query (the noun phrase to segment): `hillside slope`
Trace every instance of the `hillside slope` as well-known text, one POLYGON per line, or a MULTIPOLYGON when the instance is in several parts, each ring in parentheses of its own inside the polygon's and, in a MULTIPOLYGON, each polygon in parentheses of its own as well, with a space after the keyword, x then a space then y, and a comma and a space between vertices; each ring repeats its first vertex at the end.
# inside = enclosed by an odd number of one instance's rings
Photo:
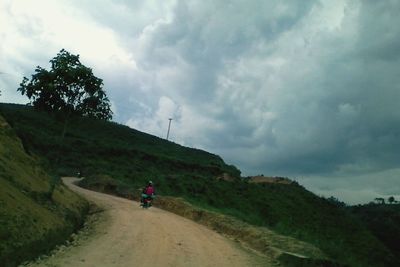
POLYGON ((269 228, 281 234, 288 235, 315 245, 332 259, 351 266, 399 266, 399 261, 365 226, 362 222, 345 210, 339 208, 328 201, 315 195, 296 183, 249 183, 239 178, 240 173, 235 167, 225 164, 221 158, 208 152, 187 148, 129 128, 118 124, 84 119, 76 119, 70 123, 64 140, 60 144, 59 137, 62 131, 62 123, 44 113, 36 112, 25 106, 0 104, 0 111, 13 127, 23 141, 25 148, 47 160, 49 166, 56 174, 71 175, 81 170, 86 178, 82 184, 86 187, 126 197, 137 197, 140 189, 149 178, 155 182, 158 194, 182 198, 194 205, 205 209, 233 216, 253 225, 269 228), (232 179, 216 179, 229 175, 232 179))
POLYGON ((368 204, 364 205, 360 205, 349 208, 353 214, 360 218, 366 224, 368 229, 380 240, 384 243, 393 254, 398 258, 400 258, 400 248, 399 244, 400 236, 400 204, 368 204))
POLYGON ((137 131, 123 125, 97 120, 78 118, 69 122, 65 138, 60 143, 60 138, 63 127, 63 122, 57 120, 43 112, 33 112, 33 107, 11 104, 0 104, 0 111, 17 133, 27 150, 49 159, 50 167, 61 175, 75 173, 80 169, 84 174, 91 173, 106 173, 124 180, 136 180, 141 183, 146 181, 146 177, 155 177, 160 174, 165 175, 178 173, 202 176, 216 176, 226 173, 235 177, 240 177, 240 171, 233 166, 228 165, 218 156, 201 150, 184 147, 157 137, 137 131))
POLYGON ((82 222, 88 203, 62 185, 56 185, 54 192, 50 195, 51 179, 34 158, 26 154, 22 145, 11 128, 0 115, 0 262, 2 266, 14 266, 23 261, 35 257, 51 248, 56 244, 64 241, 82 222))

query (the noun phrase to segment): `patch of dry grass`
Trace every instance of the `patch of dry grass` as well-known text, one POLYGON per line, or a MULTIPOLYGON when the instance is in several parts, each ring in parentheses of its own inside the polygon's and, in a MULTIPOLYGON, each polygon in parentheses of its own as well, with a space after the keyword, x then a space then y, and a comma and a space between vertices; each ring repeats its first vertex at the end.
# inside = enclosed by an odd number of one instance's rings
POLYGON ((280 235, 265 227, 257 227, 246 223, 232 217, 196 207, 180 198, 168 197, 158 197, 155 202, 155 206, 197 222, 210 228, 220 233, 268 256, 277 259, 283 253, 289 253, 293 255, 301 255, 308 258, 326 259, 327 257, 321 250, 310 244, 287 236, 280 235))

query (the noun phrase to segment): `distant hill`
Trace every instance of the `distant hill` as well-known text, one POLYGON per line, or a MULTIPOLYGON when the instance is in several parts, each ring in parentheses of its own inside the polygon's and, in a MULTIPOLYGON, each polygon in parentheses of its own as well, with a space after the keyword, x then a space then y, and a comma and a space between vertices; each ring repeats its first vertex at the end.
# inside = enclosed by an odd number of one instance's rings
POLYGON ((67 237, 81 225, 88 206, 86 201, 82 199, 62 185, 57 183, 41 168, 39 160, 27 154, 23 146, 14 131, 0 114, 0 266, 15 266, 25 260, 31 259, 51 249, 57 244, 64 242, 67 237))
POLYGON ((357 216, 310 192, 295 182, 260 182, 254 183, 240 177, 240 172, 236 167, 226 164, 219 156, 200 150, 188 148, 115 123, 78 118, 71 120, 64 139, 60 140, 63 124, 53 117, 41 112, 35 112, 31 107, 8 104, 0 104, 0 112, 12 126, 22 140, 25 148, 32 154, 46 161, 50 171, 59 175, 70 175, 81 171, 86 178, 82 184, 86 187, 131 198, 137 196, 141 187, 150 179, 154 181, 158 195, 180 197, 196 206, 235 217, 253 225, 267 227, 281 234, 288 235, 315 245, 332 259, 350 266, 399 266, 399 260, 364 224, 357 216))
POLYGON ((134 130, 126 126, 108 122, 83 118, 74 120, 69 123, 65 139, 60 144, 59 140, 62 131, 63 123, 41 112, 33 112, 32 107, 10 104, 1 104, 0 110, 18 134, 27 149, 32 152, 47 158, 51 168, 61 175, 75 173, 80 170, 84 173, 107 173, 113 176, 128 180, 137 179, 143 182, 152 177, 156 178, 159 174, 163 175, 181 173, 203 176, 211 175, 215 176, 225 173, 235 177, 240 177, 240 172, 236 167, 227 165, 219 156, 201 150, 184 147, 157 137, 134 130), (53 159, 59 159, 58 163, 53 159))
POLYGON ((353 214, 357 216, 360 220, 364 222, 369 230, 398 258, 400 258, 400 204, 369 204, 365 205, 361 205, 350 207, 349 208, 353 214))

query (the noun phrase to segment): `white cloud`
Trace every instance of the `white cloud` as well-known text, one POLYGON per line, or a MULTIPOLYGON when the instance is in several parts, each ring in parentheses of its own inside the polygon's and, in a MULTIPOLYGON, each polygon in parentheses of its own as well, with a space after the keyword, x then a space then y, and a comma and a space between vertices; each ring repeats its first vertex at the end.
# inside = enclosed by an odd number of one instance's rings
MULTIPOLYGON (((169 120, 169 118, 175 119, 180 117, 180 108, 174 101, 169 98, 165 96, 161 96, 158 102, 158 106, 157 110, 153 113, 146 113, 145 117, 143 113, 136 114, 136 116, 128 120, 126 123, 129 126, 136 129, 148 132, 154 135, 164 138, 166 137, 169 120)), ((147 111, 152 110, 144 104, 141 104, 142 108, 147 109, 147 111)))
POLYGON ((80 54, 83 63, 94 67, 95 74, 101 74, 112 71, 134 71, 138 69, 132 53, 123 48, 115 31, 109 28, 100 27, 95 21, 90 20, 79 6, 72 6, 66 1, 30 1, 16 0, 14 1, 6 1, 1 4, 0 15, 2 27, 0 31, 1 35, 1 52, 2 62, 0 66, 1 70, 12 75, 7 82, 3 80, 4 101, 12 101, 18 98, 12 96, 23 76, 28 76, 33 73, 35 66, 40 65, 48 68, 48 62, 60 50, 64 48, 75 54, 80 54))

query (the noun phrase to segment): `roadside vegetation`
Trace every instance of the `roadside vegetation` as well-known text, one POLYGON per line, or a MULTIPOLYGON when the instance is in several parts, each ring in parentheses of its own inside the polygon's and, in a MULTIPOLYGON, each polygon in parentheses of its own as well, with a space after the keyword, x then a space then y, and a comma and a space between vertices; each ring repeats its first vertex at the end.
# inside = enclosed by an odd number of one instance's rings
POLYGON ((46 173, 42 167, 39 159, 26 153, 22 144, 13 130, 0 114, 0 266, 15 266, 26 260, 29 260, 52 249, 56 245, 64 242, 68 236, 80 227, 83 222, 88 206, 87 202, 73 193, 46 173))
MULTIPOLYGON (((54 173, 50 176, 42 169, 43 159, 29 149, 32 131, 22 136, 22 143, 17 137, 14 131, 1 116, 0 119, 0 242, 0 263, 5 266, 15 266, 23 261, 34 257, 53 248, 57 244, 66 240, 68 236, 82 224, 84 216, 88 208, 88 203, 67 189, 60 181, 60 176, 54 173)), ((63 49, 50 61, 51 66, 50 70, 37 66, 30 79, 24 77, 18 89, 22 94, 28 97, 33 108, 42 111, 62 125, 48 143, 42 139, 43 143, 52 146, 56 146, 57 154, 53 160, 61 165, 62 152, 65 144, 63 140, 70 120, 76 117, 86 117, 106 121, 112 118, 110 103, 103 88, 103 82, 93 74, 92 70, 81 63, 78 55, 74 55, 63 49)), ((41 121, 31 121, 38 124, 29 126, 46 139, 48 133, 41 135, 40 131, 46 128, 41 121)), ((45 145, 44 149, 53 149, 45 145)))
MULTIPOLYGON (((87 118, 74 117, 70 121, 63 140, 59 143, 59 134, 63 128, 63 122, 41 111, 34 111, 33 107, 9 104, 0 104, 0 112, 12 126, 22 141, 25 149, 31 154, 40 158, 55 177, 76 175, 79 171, 86 178, 81 184, 86 187, 130 198, 137 198, 140 189, 150 178, 156 185, 158 195, 179 197, 199 208, 231 216, 258 227, 266 227, 277 232, 312 244, 322 250, 327 256, 343 265, 354 266, 398 266, 399 260, 391 249, 368 228, 358 216, 328 200, 315 195, 296 183, 251 183, 240 177, 240 171, 235 167, 227 164, 218 156, 201 150, 188 148, 129 128, 115 123, 87 118)), ((290 261, 290 257, 285 257, 285 261, 290 261)))
MULTIPOLYGON (((366 205, 361 205, 350 207, 349 208, 353 214, 357 216, 361 221, 365 222, 367 227, 381 242, 385 244, 388 249, 400 260, 400 248, 399 244, 400 236, 400 204, 377 204, 371 203, 366 205)), ((393 203, 392 198, 393 197, 389 198, 389 203, 393 203)))

